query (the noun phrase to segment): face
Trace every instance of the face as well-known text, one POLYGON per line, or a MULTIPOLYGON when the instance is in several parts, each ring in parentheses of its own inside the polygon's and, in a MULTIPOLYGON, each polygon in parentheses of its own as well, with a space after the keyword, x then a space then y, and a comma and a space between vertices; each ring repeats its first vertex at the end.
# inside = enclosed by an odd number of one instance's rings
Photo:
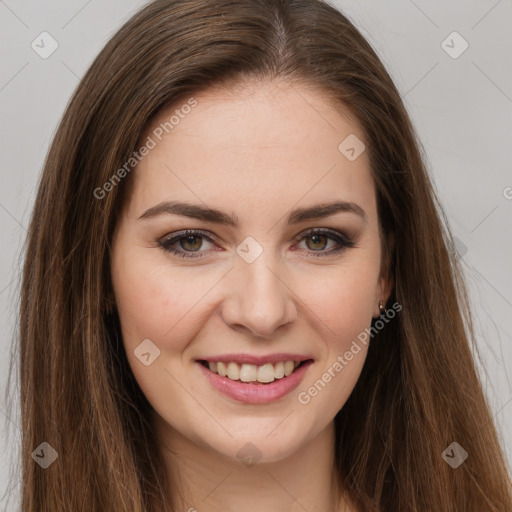
POLYGON ((347 111, 335 108, 321 92, 278 81, 231 90, 210 89, 187 102, 161 113, 141 140, 150 149, 130 175, 132 189, 115 232, 111 265, 115 299, 121 322, 124 346, 134 376, 152 406, 157 429, 167 435, 184 438, 194 445, 233 458, 240 457, 239 450, 250 442, 263 462, 276 461, 295 453, 329 426, 352 392, 362 369, 368 348, 361 335, 379 313, 378 300, 386 300, 389 287, 380 277, 381 255, 375 189, 366 152, 353 144, 354 136, 364 142, 363 132, 347 111), (338 208, 320 210, 319 206, 337 203, 338 208))

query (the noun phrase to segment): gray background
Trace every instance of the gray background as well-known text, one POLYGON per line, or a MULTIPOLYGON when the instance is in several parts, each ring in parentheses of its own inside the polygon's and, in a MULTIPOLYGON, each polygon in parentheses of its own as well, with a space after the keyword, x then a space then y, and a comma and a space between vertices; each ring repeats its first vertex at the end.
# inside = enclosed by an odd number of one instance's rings
MULTIPOLYGON (((483 383, 508 459, 512 462, 512 235, 512 172, 510 147, 512 142, 512 0, 459 0, 455 1, 369 0, 341 0, 334 3, 354 22, 374 47, 394 79, 416 127, 426 154, 426 162, 433 176, 462 259, 475 313, 483 383), (459 53, 463 41, 448 35, 458 32, 470 47, 454 59, 445 50, 459 53)), ((16 1, 0 0, 0 31, 2 35, 0 89, 1 130, 0 143, 1 158, 0 221, 1 234, 0 271, 1 338, 0 383, 5 390, 10 350, 14 333, 20 263, 19 256, 45 155, 67 102, 88 66, 110 37, 146 1, 126 0, 16 1), (49 32, 59 45, 52 55, 43 60, 30 45, 44 31, 49 32)), ((2 423, 1 453, 8 449, 9 460, 16 467, 19 413, 2 400, 0 407, 2 423), (13 431, 6 439, 6 425, 13 431)), ((6 493, 10 500, 0 502, 0 510, 15 510, 19 483, 8 479, 11 469, 5 458, 0 475, 0 493, 5 493, 8 483, 14 484, 6 493)))

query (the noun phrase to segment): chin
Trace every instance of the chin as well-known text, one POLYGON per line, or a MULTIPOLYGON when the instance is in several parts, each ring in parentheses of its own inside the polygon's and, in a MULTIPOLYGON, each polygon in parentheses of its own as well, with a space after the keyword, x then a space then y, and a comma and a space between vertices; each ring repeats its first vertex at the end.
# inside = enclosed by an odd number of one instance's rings
POLYGON ((309 436, 307 436, 303 425, 290 425, 285 421, 280 424, 273 419, 270 422, 268 418, 259 420, 254 424, 252 429, 240 429, 238 434, 235 430, 230 430, 227 424, 226 429, 234 436, 232 437, 227 434, 216 440, 209 439, 207 443, 210 448, 230 459, 238 460, 249 467, 255 464, 279 462, 288 458, 298 451, 302 446, 308 442, 309 436))

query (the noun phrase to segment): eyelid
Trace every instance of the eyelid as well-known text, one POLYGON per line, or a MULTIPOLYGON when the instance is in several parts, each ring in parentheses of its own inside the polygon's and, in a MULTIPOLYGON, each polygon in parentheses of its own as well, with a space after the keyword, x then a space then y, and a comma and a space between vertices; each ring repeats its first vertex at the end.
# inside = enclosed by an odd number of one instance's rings
POLYGON ((342 231, 329 228, 315 227, 317 228, 308 228, 297 235, 293 240, 301 241, 309 236, 313 236, 317 234, 325 236, 330 239, 335 241, 338 245, 338 247, 334 249, 319 251, 306 251, 308 255, 315 258, 328 257, 334 255, 338 255, 342 253, 347 249, 356 247, 356 237, 350 235, 342 231))
POLYGON ((350 241, 352 237, 342 231, 331 228, 323 227, 315 227, 313 228, 308 228, 302 231, 294 237, 295 241, 303 239, 307 235, 319 234, 332 235, 335 237, 343 238, 346 242, 350 241))
MULTIPOLYGON (((182 230, 168 234, 158 240, 158 245, 168 252, 174 252, 167 247, 171 246, 180 241, 179 240, 188 236, 194 236, 201 237, 213 243, 213 242, 218 243, 217 238, 212 234, 208 232, 198 229, 186 229, 182 230)), ((191 251, 187 253, 193 255, 194 251, 191 251)), ((195 252, 201 253, 207 251, 197 251, 195 252)), ((197 256, 191 256, 192 258, 197 256)))
MULTIPOLYGON (((293 239, 295 241, 301 241, 309 236, 319 235, 323 235, 332 240, 338 244, 338 248, 327 250, 315 251, 299 250, 299 252, 305 252, 314 257, 326 257, 333 254, 338 254, 349 248, 356 247, 355 241, 355 237, 349 235, 344 232, 330 228, 314 227, 316 228, 308 228, 296 235, 293 239)), ((186 229, 163 236, 158 242, 159 246, 164 250, 182 259, 205 258, 202 254, 210 251, 193 251, 175 250, 170 247, 188 236, 194 236, 203 238, 210 242, 218 243, 216 236, 209 232, 198 229, 186 229), (196 253, 201 254, 196 256, 196 253)))

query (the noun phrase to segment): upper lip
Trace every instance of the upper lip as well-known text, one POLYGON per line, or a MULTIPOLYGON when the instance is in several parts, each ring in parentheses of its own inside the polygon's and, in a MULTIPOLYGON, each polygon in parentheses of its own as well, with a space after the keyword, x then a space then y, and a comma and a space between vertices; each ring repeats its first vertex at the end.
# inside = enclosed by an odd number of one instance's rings
POLYGON ((302 362, 313 358, 309 355, 305 355, 290 353, 278 353, 259 356, 247 354, 242 354, 226 354, 215 356, 207 356, 197 359, 198 361, 219 362, 225 362, 223 363, 234 362, 240 364, 252 364, 258 366, 268 363, 272 363, 273 364, 278 362, 293 361, 302 362))

